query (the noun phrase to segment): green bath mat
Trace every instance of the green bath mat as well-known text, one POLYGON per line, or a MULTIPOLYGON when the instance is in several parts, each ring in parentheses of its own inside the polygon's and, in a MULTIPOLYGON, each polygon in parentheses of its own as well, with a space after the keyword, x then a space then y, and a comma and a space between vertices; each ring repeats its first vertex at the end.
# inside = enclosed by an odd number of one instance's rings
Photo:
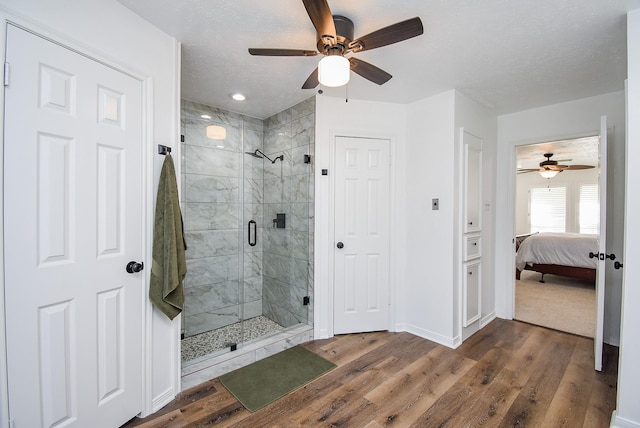
POLYGON ((303 386, 320 376, 336 367, 336 365, 299 345, 221 376, 219 380, 249 411, 253 412, 303 386))

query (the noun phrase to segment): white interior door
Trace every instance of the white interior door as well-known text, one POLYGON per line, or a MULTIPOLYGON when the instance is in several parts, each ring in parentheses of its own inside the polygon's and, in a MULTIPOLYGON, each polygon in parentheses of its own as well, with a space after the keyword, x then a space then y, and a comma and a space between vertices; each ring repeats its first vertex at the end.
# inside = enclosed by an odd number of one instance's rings
POLYGON ((606 269, 606 224, 607 196, 607 120, 606 116, 601 116, 599 152, 599 187, 600 221, 598 247, 599 260, 597 264, 596 283, 596 330, 594 334, 594 351, 595 369, 601 372, 602 368, 603 348, 604 324, 605 275, 606 269))
POLYGON ((384 330, 389 329, 389 273, 390 243, 389 234, 390 140, 347 137, 336 137, 335 163, 336 167, 335 182, 334 269, 334 334, 384 330))
POLYGON ((144 281, 142 273, 128 274, 124 269, 128 261, 141 259, 142 253, 141 155, 142 151, 142 86, 140 81, 22 29, 9 25, 7 35, 7 61, 10 65, 10 81, 5 94, 4 184, 5 284, 7 352, 10 418, 16 427, 117 427, 140 412, 142 407, 142 322, 144 281))

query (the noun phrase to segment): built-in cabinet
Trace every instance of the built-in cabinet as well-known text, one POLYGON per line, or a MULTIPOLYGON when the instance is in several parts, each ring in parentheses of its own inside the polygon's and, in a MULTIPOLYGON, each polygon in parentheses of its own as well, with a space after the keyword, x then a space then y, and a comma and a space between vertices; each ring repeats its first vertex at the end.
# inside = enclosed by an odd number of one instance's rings
POLYGON ((481 247, 482 215, 482 139, 460 128, 461 149, 463 161, 462 176, 463 211, 462 220, 462 267, 462 324, 465 329, 481 319, 482 297, 482 251, 481 247))

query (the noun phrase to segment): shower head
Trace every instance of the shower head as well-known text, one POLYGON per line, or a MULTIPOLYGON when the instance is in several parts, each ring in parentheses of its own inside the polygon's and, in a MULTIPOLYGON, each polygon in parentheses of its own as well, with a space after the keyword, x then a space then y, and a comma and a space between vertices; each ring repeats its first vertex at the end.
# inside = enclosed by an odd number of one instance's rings
POLYGON ((260 159, 265 158, 271 162, 273 164, 275 164, 276 160, 284 161, 284 155, 282 155, 278 156, 274 159, 269 158, 268 156, 258 149, 257 149, 253 152, 246 152, 244 153, 260 159))
POLYGON ((261 155, 263 153, 258 149, 256 149, 255 152, 244 152, 247 154, 260 159, 265 157, 261 155))

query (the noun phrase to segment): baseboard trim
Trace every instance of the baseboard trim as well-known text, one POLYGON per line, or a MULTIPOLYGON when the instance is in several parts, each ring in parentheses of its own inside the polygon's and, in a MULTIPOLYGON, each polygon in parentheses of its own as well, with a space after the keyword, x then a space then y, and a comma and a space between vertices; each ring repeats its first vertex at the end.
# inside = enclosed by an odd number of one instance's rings
POLYGON ((423 338, 437 343, 448 347, 454 349, 458 347, 461 343, 460 337, 449 337, 424 329, 408 324, 396 324, 396 331, 400 332, 401 331, 407 332, 423 338))
POLYGON ((484 328, 487 325, 495 319, 497 318, 495 311, 494 311, 484 316, 480 321, 480 329, 484 328))
POLYGON ((617 410, 615 410, 612 415, 610 427, 613 428, 640 428, 640 422, 631 421, 631 420, 621 417, 617 415, 617 410))
POLYGON ((175 398, 177 394, 173 388, 169 388, 164 392, 153 399, 152 404, 152 409, 150 415, 156 412, 171 402, 175 398))

